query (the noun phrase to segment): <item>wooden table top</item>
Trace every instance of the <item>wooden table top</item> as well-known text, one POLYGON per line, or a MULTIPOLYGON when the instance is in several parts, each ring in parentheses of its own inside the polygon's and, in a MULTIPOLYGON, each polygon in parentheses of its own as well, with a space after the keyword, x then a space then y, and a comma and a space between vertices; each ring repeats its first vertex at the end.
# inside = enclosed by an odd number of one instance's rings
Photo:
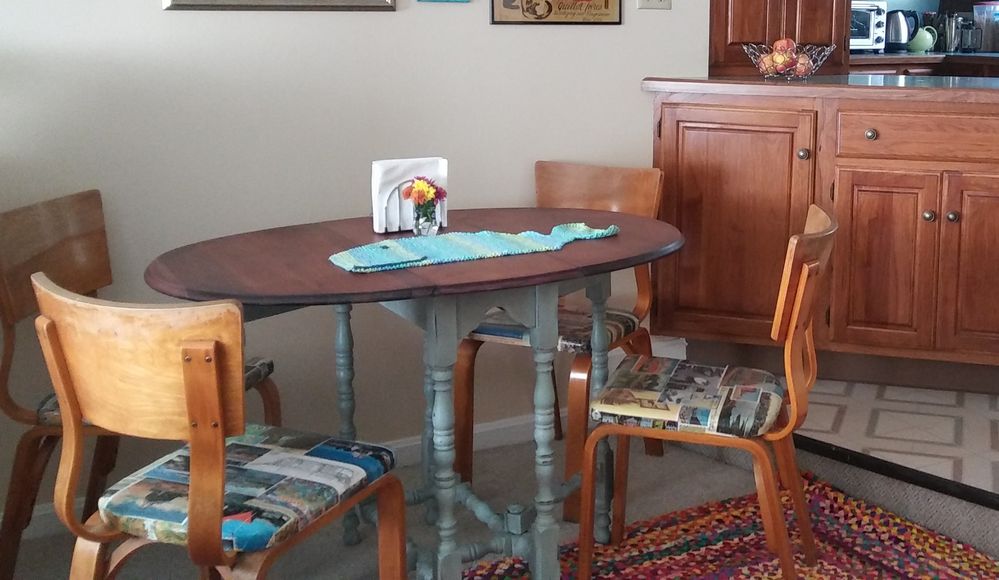
POLYGON ((617 224, 621 233, 611 238, 572 242, 559 251, 478 260, 373 273, 349 273, 327 261, 331 254, 364 244, 408 235, 404 233, 373 234, 371 217, 356 218, 276 228, 223 237, 192 244, 164 253, 149 264, 144 279, 151 288, 170 296, 197 301, 232 298, 249 305, 270 306, 298 306, 374 302, 540 285, 623 269, 651 261, 677 251, 685 241, 678 230, 665 222, 621 213, 571 209, 512 208, 449 211, 449 226, 441 233, 488 230, 515 233, 528 230, 549 233, 556 224, 582 222, 597 229, 617 224))

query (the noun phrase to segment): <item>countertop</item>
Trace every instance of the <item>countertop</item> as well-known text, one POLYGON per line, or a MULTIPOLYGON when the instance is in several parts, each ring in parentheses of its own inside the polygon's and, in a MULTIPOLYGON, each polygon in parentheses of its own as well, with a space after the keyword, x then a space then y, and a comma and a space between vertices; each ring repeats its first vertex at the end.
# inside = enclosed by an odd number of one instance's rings
POLYGON ((919 76, 853 74, 849 75, 817 75, 803 81, 797 80, 790 81, 779 79, 765 80, 758 76, 733 77, 676 78, 646 77, 641 84, 644 91, 654 92, 697 93, 810 97, 901 99, 915 97, 925 100, 950 101, 959 100, 963 102, 999 104, 999 78, 992 77, 919 76))
POLYGON ((926 53, 866 53, 850 54, 850 65, 912 64, 926 64, 939 63, 947 61, 968 63, 983 62, 990 63, 999 62, 999 52, 976 52, 972 53, 954 52, 949 53, 943 52, 930 52, 926 53))

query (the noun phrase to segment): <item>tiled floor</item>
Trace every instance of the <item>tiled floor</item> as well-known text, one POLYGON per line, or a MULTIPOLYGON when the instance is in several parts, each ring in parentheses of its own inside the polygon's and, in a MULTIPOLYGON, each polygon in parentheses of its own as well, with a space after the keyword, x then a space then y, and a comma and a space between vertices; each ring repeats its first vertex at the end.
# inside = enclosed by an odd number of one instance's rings
POLYGON ((810 397, 808 418, 800 434, 931 474, 999 494, 999 396, 825 380, 818 380, 810 397))

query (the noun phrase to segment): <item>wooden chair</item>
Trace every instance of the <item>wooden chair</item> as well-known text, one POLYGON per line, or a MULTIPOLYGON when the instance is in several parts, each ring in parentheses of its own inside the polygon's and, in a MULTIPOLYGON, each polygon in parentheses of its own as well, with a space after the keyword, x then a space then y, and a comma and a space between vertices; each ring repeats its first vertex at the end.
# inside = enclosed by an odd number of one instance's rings
MULTIPOLYGON (((17 445, 0 531, 0 580, 13 578, 22 533, 29 523, 46 466, 62 434, 60 409, 54 395, 48 396, 34 409, 22 406, 13 399, 9 383, 15 348, 15 325, 36 312, 36 303, 30 280, 32 272, 44 271, 63 286, 79 293, 91 295, 112 282, 101 196, 97 190, 91 190, 0 213, 0 325, 3 335, 3 353, 0 362, 0 410, 12 420, 29 426, 17 445)), ((88 434, 101 435, 97 441, 83 508, 85 518, 97 509, 97 500, 116 461, 118 438, 94 427, 84 426, 88 434)), ((269 376, 273 369, 271 361, 258 360, 247 367, 246 386, 258 390, 264 401, 265 422, 280 425, 280 400, 277 388, 269 376)))
MULTIPOLYGON (((538 161, 535 166, 536 201, 538 207, 562 207, 616 211, 655 218, 658 214, 663 178, 661 170, 653 168, 621 168, 546 161, 538 161)), ((472 482, 473 452, 474 365, 477 353, 483 342, 495 342, 530 347, 528 331, 498 311, 460 343, 454 378, 456 471, 464 481, 472 482)), ((568 435, 566 439, 565 475, 569 477, 579 472, 588 425, 591 320, 589 312, 561 307, 559 313, 559 350, 574 353, 568 384, 568 435)), ((637 288, 637 301, 632 311, 606 309, 607 327, 610 337, 609 351, 620 347, 627 353, 653 354, 648 331, 640 325, 650 312, 652 292, 650 269, 647 264, 634 268, 637 288)), ((578 492, 565 499, 563 517, 568 521, 575 521, 578 510, 578 492)), ((556 389, 555 408, 556 439, 562 439, 561 413, 556 389)), ((645 450, 651 455, 662 455, 662 444, 657 440, 648 440, 645 450)))
POLYGON ((31 276, 40 309, 35 325, 63 415, 64 443, 55 490, 55 509, 60 519, 78 537, 70 575, 73 580, 114 577, 137 548, 156 542, 186 545, 192 561, 201 568, 203 577, 263 578, 278 555, 371 496, 378 500, 380 577, 384 579, 406 578, 404 497, 400 481, 389 472, 395 464, 392 452, 381 447, 274 427, 245 425, 243 402, 243 320, 241 306, 235 301, 209 302, 191 306, 131 305, 88 298, 60 288, 43 273, 31 276), (87 423, 115 434, 151 439, 187 441, 188 445, 121 480, 100 497, 99 510, 85 524, 75 517, 75 505, 87 423), (111 543, 122 543, 111 553, 111 543))
POLYGON ((792 433, 805 421, 809 394, 817 375, 813 333, 813 320, 819 293, 828 287, 828 262, 837 225, 833 219, 815 204, 809 210, 804 233, 790 237, 771 336, 775 342, 783 342, 786 379, 786 392, 773 374, 754 369, 698 366, 687 362, 641 356, 627 357, 612 375, 606 389, 590 407, 594 418, 604 423, 596 428, 586 440, 582 490, 579 578, 589 578, 592 566, 595 482, 594 463, 597 444, 609 435, 617 436, 611 527, 612 544, 622 540, 625 516, 630 437, 634 436, 743 449, 752 456, 764 527, 769 548, 778 555, 784 578, 796 578, 794 562, 769 451, 773 449, 781 485, 790 492, 808 566, 816 562, 816 550, 800 473, 796 461, 792 433))

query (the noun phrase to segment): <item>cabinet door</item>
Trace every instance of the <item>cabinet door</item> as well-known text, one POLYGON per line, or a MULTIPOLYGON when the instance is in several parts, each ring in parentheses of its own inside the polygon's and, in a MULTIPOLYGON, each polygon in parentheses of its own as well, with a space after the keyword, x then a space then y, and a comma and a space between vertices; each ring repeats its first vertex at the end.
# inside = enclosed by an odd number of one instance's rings
POLYGON ((819 71, 825 74, 842 73, 846 70, 849 41, 847 28, 848 0, 787 0, 783 35, 792 38, 801 44, 836 45, 836 48, 819 71))
POLYGON ((782 18, 784 0, 711 0, 710 13, 709 69, 711 75, 726 74, 755 74, 756 70, 742 48, 742 43, 771 43, 782 36, 782 18))
POLYGON ((664 169, 666 178, 661 217, 681 229, 687 241, 679 254, 656 267, 657 298, 653 324, 657 332, 696 336, 768 337, 774 312, 788 237, 803 227, 813 188, 815 111, 767 111, 707 106, 663 105, 660 167, 664 169))
POLYGON ((904 348, 932 348, 934 341, 936 259, 939 225, 939 173, 911 173, 839 169, 837 173, 835 209, 839 225, 836 242, 831 318, 834 341, 852 344, 904 348))
POLYGON ((948 174, 946 178, 944 200, 942 207, 940 264, 938 346, 943 349, 999 353, 999 257, 999 176, 948 174))

